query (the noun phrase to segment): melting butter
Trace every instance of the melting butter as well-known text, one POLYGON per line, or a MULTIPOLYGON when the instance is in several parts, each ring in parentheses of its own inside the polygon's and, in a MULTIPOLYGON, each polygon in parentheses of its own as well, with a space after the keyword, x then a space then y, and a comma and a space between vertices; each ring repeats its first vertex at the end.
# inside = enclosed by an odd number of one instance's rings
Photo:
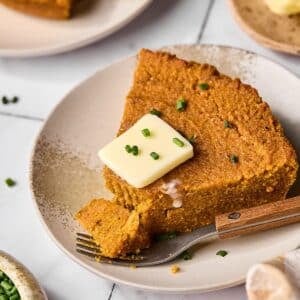
POLYGON ((136 188, 142 188, 152 183, 193 156, 193 147, 189 141, 167 123, 157 116, 151 114, 147 114, 140 119, 129 129, 99 151, 99 157, 107 166, 123 179, 136 188), (129 149, 134 146, 138 146, 138 152, 135 156, 129 149), (148 129, 150 133, 149 137, 143 134, 143 129, 148 129), (153 152, 158 155, 158 159, 154 159, 153 152), (175 144, 174 138, 178 139, 175 144), (124 148, 128 145, 127 150, 124 148), (177 143, 179 139, 181 143, 177 143))

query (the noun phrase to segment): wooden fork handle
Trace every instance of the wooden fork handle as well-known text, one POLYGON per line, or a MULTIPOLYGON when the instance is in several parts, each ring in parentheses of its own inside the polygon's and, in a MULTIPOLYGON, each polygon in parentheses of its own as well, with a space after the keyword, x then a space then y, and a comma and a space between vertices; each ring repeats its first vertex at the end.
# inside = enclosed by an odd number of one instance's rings
POLYGON ((224 239, 234 237, 259 231, 261 231, 279 227, 285 225, 300 222, 300 196, 263 205, 220 215, 216 216, 215 221, 217 230, 220 238, 224 239))

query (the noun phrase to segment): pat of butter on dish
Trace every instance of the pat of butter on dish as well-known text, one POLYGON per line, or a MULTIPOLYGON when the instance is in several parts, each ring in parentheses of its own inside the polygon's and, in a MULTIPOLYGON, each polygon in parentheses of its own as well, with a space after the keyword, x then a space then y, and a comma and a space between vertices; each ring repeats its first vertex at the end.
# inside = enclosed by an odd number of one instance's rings
POLYGON ((147 114, 140 119, 129 129, 100 150, 98 154, 103 163, 123 179, 136 188, 142 188, 152 183, 167 173, 193 156, 193 148, 189 141, 168 124, 164 121, 155 115, 147 114), (139 147, 139 152, 136 156, 124 150, 126 145, 135 145, 139 147), (173 142, 173 138, 177 138, 185 144, 181 147, 173 142), (141 131, 146 128, 150 130, 150 136, 144 136, 141 131), (157 153, 160 157, 156 160, 149 154, 153 152, 157 153))

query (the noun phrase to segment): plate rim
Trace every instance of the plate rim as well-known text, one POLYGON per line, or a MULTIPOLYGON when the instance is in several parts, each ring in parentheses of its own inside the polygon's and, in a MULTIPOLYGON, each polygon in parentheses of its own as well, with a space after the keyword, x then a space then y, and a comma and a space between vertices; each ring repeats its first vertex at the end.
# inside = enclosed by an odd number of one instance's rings
MULTIPOLYGON (((50 56, 64 53, 72 51, 92 44, 103 39, 116 32, 127 25, 131 22, 147 8, 154 0, 142 0, 143 2, 132 14, 128 15, 123 19, 114 25, 102 32, 90 35, 88 37, 66 43, 61 43, 55 46, 49 47, 48 46, 29 49, 23 49, 19 50, 12 48, 6 49, 0 48, 0 57, 5 58, 5 57, 12 58, 30 58, 37 57, 50 56)), ((31 17, 40 18, 33 16, 31 17)))
POLYGON ((264 35, 257 31, 247 23, 238 11, 236 7, 236 0, 228 0, 228 3, 233 16, 236 21, 247 34, 257 42, 263 46, 278 51, 291 54, 296 56, 300 56, 300 47, 295 45, 285 43, 274 40, 264 35))
MULTIPOLYGON (((126 56, 104 68, 98 70, 75 85, 66 93, 62 96, 60 100, 51 110, 35 137, 30 155, 29 166, 29 175, 28 177, 31 197, 34 208, 38 216, 40 222, 50 238, 59 249, 70 259, 99 277, 109 280, 115 283, 151 292, 158 292, 168 294, 187 294, 200 293, 198 294, 219 290, 236 286, 244 283, 246 275, 240 277, 221 284, 213 284, 206 286, 190 288, 180 287, 181 288, 158 287, 137 283, 118 278, 95 269, 91 266, 87 264, 82 260, 78 258, 66 249, 62 243, 57 239, 48 226, 42 214, 35 196, 33 185, 33 165, 37 144, 41 136, 41 135, 49 120, 54 114, 59 107, 76 89, 80 88, 80 86, 112 66, 137 56, 133 55, 126 56)), ((300 81, 300 78, 296 74, 286 67, 279 63, 263 55, 242 48, 225 45, 209 44, 193 44, 179 44, 164 46, 164 48, 171 47, 214 47, 237 50, 245 53, 257 56, 282 68, 295 78, 300 81)))

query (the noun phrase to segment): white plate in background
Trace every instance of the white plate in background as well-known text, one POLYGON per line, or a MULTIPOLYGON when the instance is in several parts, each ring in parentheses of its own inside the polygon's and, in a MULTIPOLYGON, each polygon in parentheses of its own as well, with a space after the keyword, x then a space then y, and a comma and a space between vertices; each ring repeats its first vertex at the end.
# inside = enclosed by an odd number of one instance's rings
POLYGON ((46 19, 24 14, 20 12, 4 6, 0 4, 0 56, 7 57, 30 57, 56 54, 72 50, 92 43, 112 33, 128 23, 139 14, 150 4, 152 0, 82 0, 78 6, 73 17, 69 20, 56 20, 46 19))

